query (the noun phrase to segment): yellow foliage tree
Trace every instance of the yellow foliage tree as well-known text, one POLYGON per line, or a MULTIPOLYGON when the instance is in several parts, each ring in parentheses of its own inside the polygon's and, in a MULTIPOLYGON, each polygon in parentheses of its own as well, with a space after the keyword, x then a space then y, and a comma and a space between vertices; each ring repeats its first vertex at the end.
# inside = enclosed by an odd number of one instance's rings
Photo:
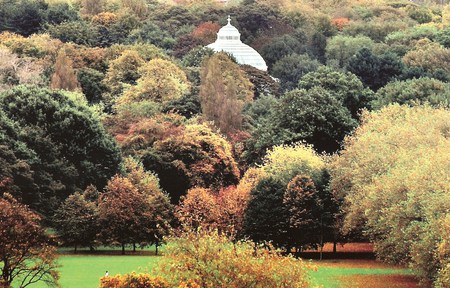
POLYGON ((157 102, 165 102, 179 98, 188 92, 190 87, 190 84, 185 73, 171 61, 157 58, 151 60, 140 67, 139 72, 140 77, 137 81, 137 85, 128 89, 118 101, 119 104, 151 100, 157 102))
POLYGON ((371 113, 365 112, 362 117, 362 124, 345 143, 345 149, 332 163, 332 188, 344 198, 344 209, 345 213, 344 232, 365 230, 368 237, 375 242, 375 248, 380 258, 392 262, 408 262, 417 270, 417 274, 430 279, 434 279, 442 264, 437 261, 435 255, 441 236, 437 224, 447 215, 450 208, 450 114, 448 109, 436 109, 426 106, 411 107, 392 105, 371 113))
POLYGON ((241 128, 242 120, 242 111, 244 104, 252 101, 253 96, 252 85, 238 65, 231 60, 226 53, 216 53, 207 60, 202 68, 201 77, 200 95, 202 110, 204 116, 206 120, 213 121, 216 126, 225 134, 229 134, 241 128))

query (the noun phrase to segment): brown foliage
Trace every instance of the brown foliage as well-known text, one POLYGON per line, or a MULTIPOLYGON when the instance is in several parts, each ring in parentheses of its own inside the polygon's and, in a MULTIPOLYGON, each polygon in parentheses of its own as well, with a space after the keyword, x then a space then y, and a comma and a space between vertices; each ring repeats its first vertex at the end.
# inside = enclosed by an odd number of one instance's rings
POLYGON ((65 50, 61 49, 56 59, 54 73, 51 80, 51 85, 50 85, 52 89, 62 89, 70 91, 80 90, 80 85, 77 78, 76 74, 73 68, 73 63, 71 59, 67 57, 65 50))
POLYGON ((23 287, 36 282, 40 281, 44 282, 50 286, 56 286, 59 276, 56 270, 57 266, 55 262, 56 258, 54 247, 50 246, 50 240, 45 231, 40 225, 41 218, 27 207, 13 198, 10 194, 6 193, 0 201, 0 274, 0 284, 2 283, 8 287, 13 284, 23 287))

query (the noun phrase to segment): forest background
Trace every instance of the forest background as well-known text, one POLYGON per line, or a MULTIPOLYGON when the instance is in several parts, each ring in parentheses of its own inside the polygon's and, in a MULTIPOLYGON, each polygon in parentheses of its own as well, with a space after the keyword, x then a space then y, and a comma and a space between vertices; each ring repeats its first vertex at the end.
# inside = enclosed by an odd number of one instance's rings
MULTIPOLYGON (((212 1, 83 0, 79 1, 0 0, 0 193, 4 194, 1 225, 5 246, 0 254, 19 258, 21 245, 38 245, 37 253, 29 257, 52 265, 53 254, 44 243, 48 240, 36 223, 55 229, 51 241, 76 247, 105 245, 132 246, 161 245, 174 227, 215 230, 233 240, 248 239, 291 252, 320 247, 326 242, 372 241, 379 259, 392 263, 408 264, 424 282, 431 281, 437 288, 450 285, 450 38, 450 6, 444 1, 314 1, 252 0, 220 2, 212 1), (216 32, 225 24, 227 15, 240 32, 242 41, 258 51, 269 65, 267 72, 236 63, 232 56, 203 48, 216 40, 216 32), (41 243, 19 242, 19 228, 18 222, 32 224, 35 235, 43 233, 41 243), (14 211, 24 213, 22 222, 12 217, 14 211)), ((2 278, 5 283, 13 281, 9 262, 3 261, 2 278)), ((50 283, 57 276, 50 274, 50 283)))

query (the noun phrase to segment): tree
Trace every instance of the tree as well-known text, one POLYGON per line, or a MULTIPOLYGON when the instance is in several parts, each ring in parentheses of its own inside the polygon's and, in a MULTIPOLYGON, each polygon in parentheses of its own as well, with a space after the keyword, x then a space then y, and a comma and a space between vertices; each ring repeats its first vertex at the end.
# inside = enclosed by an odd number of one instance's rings
POLYGON ((201 227, 203 228, 210 229, 218 228, 219 210, 215 197, 210 190, 203 188, 195 188, 188 190, 186 196, 182 197, 179 205, 177 209, 177 215, 180 222, 188 228, 193 229, 194 231, 201 227))
POLYGON ((58 53, 55 64, 54 72, 52 76, 50 87, 53 89, 61 89, 71 91, 79 90, 80 86, 75 72, 73 69, 73 64, 71 60, 67 57, 65 52, 62 48, 58 53))
POLYGON ((141 66, 145 63, 144 61, 137 51, 131 50, 122 51, 119 57, 111 61, 105 76, 104 83, 108 89, 111 94, 109 101, 107 101, 109 105, 113 104, 117 97, 121 95, 125 89, 131 86, 131 85, 135 85, 140 76, 138 71, 141 66))
POLYGON ((320 218, 319 213, 320 201, 317 190, 312 179, 310 177, 298 175, 290 181, 284 194, 283 199, 283 206, 286 206, 288 225, 288 229, 287 236, 289 244, 295 247, 306 247, 310 244, 312 246, 319 242, 318 235, 320 230, 320 218))
POLYGON ((31 183, 23 180, 23 171, 12 178, 12 183, 17 189, 12 192, 25 203, 47 215, 53 214, 52 210, 69 195, 78 190, 84 190, 88 185, 93 184, 100 189, 117 170, 121 159, 119 150, 113 139, 105 131, 99 120, 88 106, 61 92, 33 86, 19 86, 0 94, 0 109, 10 121, 6 122, 16 128, 12 130, 7 126, 5 130, 0 129, 4 145, 13 153, 11 157, 16 157, 13 166, 20 164, 21 168, 29 171, 29 178, 33 179, 31 183))
POLYGON ((148 207, 145 200, 128 178, 118 176, 114 176, 108 183, 105 188, 105 192, 100 195, 98 209, 99 212, 100 238, 103 243, 110 245, 119 245, 122 249, 122 254, 125 254, 125 245, 136 243, 137 235, 141 229, 145 228, 139 220, 139 217, 143 215, 142 213, 148 212, 148 207))
POLYGON ((171 228, 171 223, 174 219, 173 210, 173 206, 171 205, 169 196, 160 187, 158 177, 154 174, 145 170, 141 163, 130 157, 125 159, 126 176, 137 189, 146 202, 148 206, 144 212, 139 216, 140 226, 136 240, 142 246, 149 244, 155 244, 155 254, 158 255, 158 247, 164 243, 164 237, 168 235, 171 228))
POLYGON ((239 177, 239 171, 233 157, 230 144, 222 137, 212 131, 206 124, 186 123, 184 118, 176 114, 166 114, 147 119, 143 119, 129 128, 128 132, 121 136, 123 140, 121 144, 125 155, 135 156, 142 162, 145 168, 158 174, 163 189, 168 192, 173 203, 177 203, 179 199, 189 188, 198 187, 217 189, 221 187, 236 184, 239 177))
POLYGON ((414 79, 402 81, 397 81, 389 83, 375 94, 375 99, 371 102, 371 106, 375 109, 380 109, 385 106, 395 103, 413 106, 427 103, 430 105, 437 107, 441 106, 450 107, 450 87, 448 83, 445 83, 435 79, 429 78, 420 78, 418 79, 414 79))
POLYGON ((19 287, 26 287, 34 284, 38 282, 43 282, 50 286, 58 286, 57 282, 59 276, 56 270, 58 266, 55 261, 56 259, 56 249, 50 245, 51 241, 45 231, 40 225, 41 218, 27 207, 16 200, 9 194, 5 193, 0 201, 0 241, 2 244, 0 247, 0 261, 1 265, 0 274, 0 285, 3 287, 10 287, 13 285, 19 287))
POLYGON ((341 103, 345 107, 350 111, 353 118, 358 120, 359 114, 363 108, 370 108, 369 103, 373 97, 373 92, 369 89, 364 87, 363 83, 353 74, 348 72, 346 73, 337 71, 325 66, 319 68, 316 72, 312 72, 305 75, 299 82, 298 87, 308 90, 314 87, 322 87, 341 103))
POLYGON ((384 54, 380 56, 374 55, 368 48, 362 48, 354 57, 350 59, 348 69, 352 73, 359 77, 366 86, 375 91, 384 86, 393 79, 401 74, 404 68, 404 66, 400 58, 392 54, 384 54))
POLYGON ((34 1, 30 0, 20 1, 13 0, 11 1, 2 1, 0 9, 1 20, 0 21, 0 31, 10 31, 25 36, 29 36, 39 31, 45 23, 48 4, 44 1, 34 1))
POLYGON ((380 259, 395 263, 407 263, 416 269, 416 274, 427 279, 435 279, 438 272, 445 268, 435 255, 437 247, 444 241, 438 228, 443 218, 448 215, 449 203, 449 156, 450 142, 448 136, 450 117, 449 110, 442 108, 432 108, 428 106, 417 106, 411 107, 395 104, 383 108, 379 111, 363 114, 361 126, 345 142, 343 152, 333 161, 331 173, 332 177, 331 187, 343 201, 343 210, 345 214, 343 229, 346 232, 364 231, 365 236, 375 243, 375 251, 380 259))
POLYGON ((206 120, 213 121, 216 126, 220 129, 223 134, 228 134, 241 128, 242 120, 242 110, 245 104, 250 102, 253 97, 252 88, 252 84, 246 77, 237 64, 232 62, 226 53, 216 53, 208 59, 202 67, 200 91, 200 98, 203 114, 206 120))
POLYGON ((86 246, 93 247, 94 241, 99 228, 97 224, 98 213, 96 203, 88 200, 80 193, 76 192, 67 198, 56 211, 54 218, 55 228, 58 234, 58 237, 63 241, 65 245, 73 245, 76 254, 78 246, 86 246))
POLYGON ((447 61, 450 57, 450 49, 442 47, 441 45, 435 42, 432 42, 427 39, 425 39, 418 42, 415 48, 404 55, 403 60, 405 64, 409 67, 418 67, 422 68, 426 71, 432 72, 440 69, 444 71, 447 75, 450 75, 450 66, 447 61))
POLYGON ((350 37, 350 36, 337 35, 331 38, 328 42, 326 48, 326 57, 327 61, 336 60, 339 66, 339 67, 343 68, 348 66, 349 61, 357 52, 363 48, 367 48, 371 49, 374 42, 369 38, 365 36, 350 37))
POLYGON ((92 104, 99 103, 102 99, 102 94, 106 92, 107 88, 102 82, 105 76, 103 73, 91 68, 83 68, 78 71, 77 75, 78 77, 78 81, 80 85, 82 91, 89 103, 92 104))
POLYGON ((266 44, 261 48, 261 55, 266 62, 270 69, 276 62, 285 57, 294 54, 300 54, 305 52, 300 42, 300 41, 291 35, 284 35, 274 39, 266 44))
POLYGON ((357 123, 352 117, 348 109, 332 94, 323 88, 319 86, 308 90, 303 90, 296 89, 285 94, 280 100, 269 120, 267 126, 260 126, 253 134, 256 139, 251 142, 248 142, 250 149, 256 148, 265 150, 275 145, 296 143, 294 142, 303 141, 313 145, 316 151, 332 153, 338 150, 343 139, 348 134, 356 127, 357 123))
POLYGON ((79 45, 83 45, 91 47, 96 46, 98 43, 99 32, 97 28, 90 23, 86 21, 82 20, 72 20, 74 21, 69 21, 58 24, 49 24, 47 28, 48 33, 54 38, 58 39, 66 43, 71 42, 79 45))
POLYGON ((255 100, 259 98, 264 95, 268 95, 279 96, 280 92, 280 86, 279 82, 275 80, 265 71, 260 70, 252 66, 248 65, 243 65, 241 69, 245 72, 246 76, 253 85, 253 91, 255 100))
POLYGON ((145 100, 149 100, 162 103, 177 99, 188 93, 190 86, 185 73, 172 62, 168 60, 155 58, 144 64, 138 69, 139 77, 136 82, 136 86, 133 86, 126 91, 122 97, 118 99, 118 103, 124 103, 137 102, 145 100))
POLYGON ((316 71, 321 65, 317 60, 311 58, 305 54, 301 55, 295 54, 291 54, 282 58, 273 65, 272 72, 273 75, 280 80, 281 90, 285 92, 292 90, 297 87, 299 80, 307 73, 316 71))
POLYGON ((285 191, 285 185, 279 180, 272 178, 265 178, 260 180, 256 186, 251 192, 251 197, 246 210, 244 219, 243 234, 258 243, 271 242, 277 247, 286 247, 287 241, 287 232, 289 225, 287 221, 287 212, 283 203, 283 198, 285 191))

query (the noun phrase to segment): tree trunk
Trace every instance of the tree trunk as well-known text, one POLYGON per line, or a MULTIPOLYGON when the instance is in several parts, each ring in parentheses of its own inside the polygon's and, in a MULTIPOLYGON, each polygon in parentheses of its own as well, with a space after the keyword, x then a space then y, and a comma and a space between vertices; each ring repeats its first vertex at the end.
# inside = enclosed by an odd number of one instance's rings
POLYGON ((135 254, 136 250, 136 245, 137 244, 133 243, 133 251, 135 254))
POLYGON ((335 241, 333 241, 333 253, 336 254, 337 252, 337 242, 335 241))
POLYGON ((155 254, 157 257, 158 254, 158 250, 159 242, 160 241, 156 240, 155 245, 155 254))
POLYGON ((125 253, 125 243, 122 243, 122 250, 121 254, 124 255, 125 253))
POLYGON ((74 248, 74 253, 77 254, 77 246, 75 243, 74 248))

